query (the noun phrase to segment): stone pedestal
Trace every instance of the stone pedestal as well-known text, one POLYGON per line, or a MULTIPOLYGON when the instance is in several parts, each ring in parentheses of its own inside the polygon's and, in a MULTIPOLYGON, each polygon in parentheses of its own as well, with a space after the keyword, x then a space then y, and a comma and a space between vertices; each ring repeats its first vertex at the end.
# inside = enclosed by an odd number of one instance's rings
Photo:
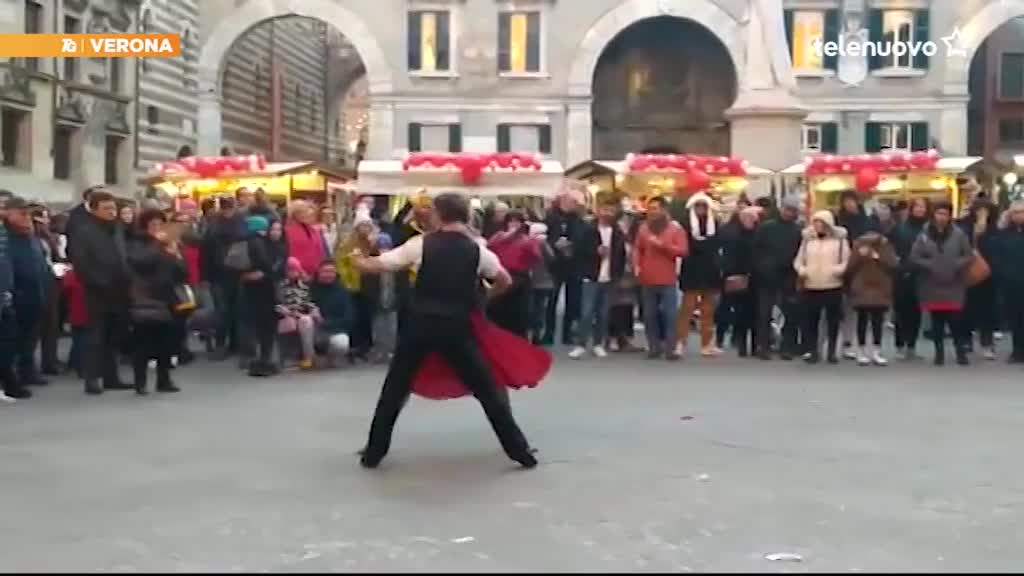
POLYGON ((575 97, 567 104, 566 127, 566 145, 564 166, 568 169, 591 159, 592 151, 592 134, 593 130, 592 113, 592 99, 588 97, 575 97))
MULTIPOLYGON (((746 159, 751 165, 776 171, 782 170, 801 161, 801 134, 803 121, 808 112, 793 96, 783 89, 751 90, 742 92, 733 107, 726 111, 726 117, 730 119, 732 155, 746 159)), ((750 185, 749 195, 755 197, 768 194, 771 188, 768 178, 750 185)))

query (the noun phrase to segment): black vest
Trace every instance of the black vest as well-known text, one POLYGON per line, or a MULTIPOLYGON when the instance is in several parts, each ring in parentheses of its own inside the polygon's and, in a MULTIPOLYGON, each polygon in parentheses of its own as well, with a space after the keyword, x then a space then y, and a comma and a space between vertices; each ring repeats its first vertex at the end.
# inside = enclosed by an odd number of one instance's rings
POLYGON ((417 274, 413 294, 413 310, 418 313, 433 316, 466 317, 478 306, 478 276, 480 249, 476 242, 461 232, 439 231, 424 235, 422 261, 417 274))

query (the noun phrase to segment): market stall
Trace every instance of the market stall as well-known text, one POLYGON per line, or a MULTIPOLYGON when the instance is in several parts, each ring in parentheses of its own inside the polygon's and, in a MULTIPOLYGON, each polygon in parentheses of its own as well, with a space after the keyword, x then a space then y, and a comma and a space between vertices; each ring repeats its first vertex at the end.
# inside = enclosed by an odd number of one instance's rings
POLYGON ((766 184, 774 172, 751 165, 741 158, 690 154, 630 154, 622 161, 591 160, 568 170, 566 176, 587 182, 589 191, 593 199, 609 194, 617 198, 627 198, 635 202, 643 203, 649 197, 667 195, 684 198, 699 191, 706 192, 727 207, 734 205, 739 196, 750 191, 752 182, 766 184))
POLYGON ((335 169, 312 161, 267 163, 261 155, 221 157, 193 157, 181 159, 175 162, 156 164, 143 182, 175 199, 191 198, 197 202, 209 197, 232 195, 238 188, 263 189, 271 200, 284 204, 296 199, 307 199, 319 205, 335 205, 339 194, 349 189, 352 178, 351 172, 335 169))
POLYGON ((444 192, 456 192, 475 198, 491 200, 503 200, 515 205, 531 198, 538 202, 556 195, 564 180, 563 168, 559 162, 543 160, 539 155, 522 153, 412 153, 402 160, 361 162, 358 168, 357 189, 360 195, 391 196, 391 207, 394 212, 410 197, 419 193, 434 195, 444 192))
POLYGON ((957 214, 970 199, 962 195, 956 178, 977 161, 977 157, 944 158, 935 150, 917 152, 850 155, 818 155, 806 158, 803 163, 787 168, 781 172, 782 177, 794 181, 802 188, 807 212, 824 209, 834 210, 838 207, 839 199, 843 192, 852 190, 871 198, 873 202, 888 202, 907 201, 916 197, 926 197, 933 201, 945 200, 951 202, 957 214))

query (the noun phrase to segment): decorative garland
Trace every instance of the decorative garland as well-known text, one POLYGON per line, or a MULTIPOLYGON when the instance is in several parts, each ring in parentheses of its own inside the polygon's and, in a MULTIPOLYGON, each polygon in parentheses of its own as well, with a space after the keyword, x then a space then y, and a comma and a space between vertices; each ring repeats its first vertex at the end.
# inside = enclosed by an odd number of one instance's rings
POLYGON ((419 152, 410 154, 401 162, 404 171, 460 171, 464 185, 478 184, 485 170, 493 172, 540 171, 542 167, 542 160, 539 155, 523 153, 461 153, 457 154, 419 152))
POLYGON ((264 156, 253 154, 253 155, 205 157, 186 157, 173 162, 156 164, 151 171, 151 174, 161 176, 181 176, 201 178, 215 178, 229 176, 233 174, 257 172, 266 169, 266 161, 264 156))
POLYGON ((881 172, 935 171, 941 156, 937 150, 933 150, 905 153, 890 153, 851 155, 846 156, 836 155, 815 155, 805 159, 805 174, 809 176, 830 175, 855 175, 855 188, 862 193, 869 193, 877 187, 881 180, 881 172))

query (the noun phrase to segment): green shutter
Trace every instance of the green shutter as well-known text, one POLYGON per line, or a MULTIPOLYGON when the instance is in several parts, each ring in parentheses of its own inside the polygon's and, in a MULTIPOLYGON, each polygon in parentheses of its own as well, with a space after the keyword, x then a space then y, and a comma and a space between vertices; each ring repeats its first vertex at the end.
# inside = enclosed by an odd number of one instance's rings
POLYGON ((508 72, 511 66, 510 61, 510 14, 506 13, 500 13, 498 20, 498 67, 500 72, 508 72))
POLYGON ((538 136, 539 142, 538 147, 541 154, 548 155, 552 153, 552 139, 551 126, 547 124, 538 126, 539 135, 538 136))
POLYGON ((412 71, 420 70, 421 65, 421 56, 420 52, 421 42, 421 35, 420 22, 421 12, 409 12, 407 17, 408 65, 408 69, 412 71))
POLYGON ((532 12, 527 15, 527 70, 531 72, 540 72, 541 68, 540 59, 541 32, 540 17, 540 12, 532 12))
POLYGON ((915 122, 911 124, 911 149, 914 151, 921 151, 929 149, 929 126, 927 122, 915 122))
POLYGON ((881 151, 881 129, 879 123, 869 122, 865 126, 865 151, 868 153, 876 153, 881 151))
POLYGON ((787 41, 789 55, 792 63, 793 51, 793 37, 794 33, 793 29, 794 21, 794 14, 793 10, 788 9, 784 11, 784 24, 787 41))
MULTIPOLYGON (((930 11, 925 9, 915 11, 914 34, 914 40, 919 47, 923 46, 929 39, 929 29, 930 11)), ((913 59, 913 68, 926 71, 929 67, 929 57, 921 49, 913 59)))
POLYGON ((436 12, 437 24, 437 44, 436 48, 437 58, 437 69, 440 71, 446 71, 450 70, 450 56, 449 52, 450 44, 450 12, 446 11, 436 12))
POLYGON ((506 124, 499 124, 497 127, 497 152, 510 152, 510 125, 506 124))
POLYGON ((422 124, 418 123, 408 123, 408 143, 407 147, 409 152, 417 152, 421 151, 421 132, 422 124))
POLYGON ((462 152, 462 139, 461 124, 449 124, 449 152, 454 153, 458 153, 462 152))
POLYGON ((829 154, 836 154, 838 151, 838 125, 834 122, 821 123, 821 152, 829 154))
MULTIPOLYGON (((830 9, 825 11, 824 16, 824 29, 823 40, 825 43, 834 42, 838 44, 840 31, 840 11, 837 9, 830 9)), ((838 52, 831 55, 825 54, 823 60, 823 68, 835 71, 838 66, 838 52)))
MULTIPOLYGON (((880 46, 883 40, 883 22, 884 14, 883 10, 873 9, 869 13, 869 39, 872 44, 876 46, 880 46)), ((868 66, 869 70, 876 70, 882 67, 882 58, 876 54, 869 55, 868 66)))

